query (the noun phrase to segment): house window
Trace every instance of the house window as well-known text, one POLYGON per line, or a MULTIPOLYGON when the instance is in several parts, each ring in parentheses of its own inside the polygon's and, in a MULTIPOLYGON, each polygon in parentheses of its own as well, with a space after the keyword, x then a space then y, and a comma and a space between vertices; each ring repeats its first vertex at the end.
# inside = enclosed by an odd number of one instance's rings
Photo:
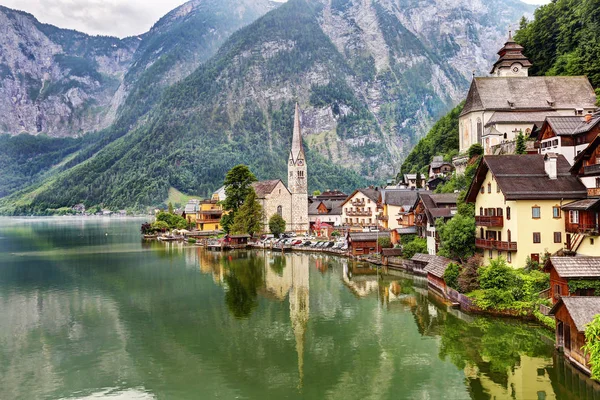
POLYGON ((482 185, 480 189, 480 193, 483 194, 485 193, 485 189, 483 185, 482 185))
POLYGON ((488 193, 491 193, 491 183, 488 183, 487 188, 488 186, 488 193))
POLYGON ((579 211, 575 210, 571 210, 570 212, 569 210, 569 219, 572 224, 578 224, 579 222, 579 211))
POLYGON ((498 253, 497 258, 501 258, 503 256, 503 252, 502 251, 498 251, 498 253))
POLYGON ((490 249, 489 248, 488 255, 490 259, 493 258, 493 251, 494 250, 490 249))
POLYGON ((595 180, 596 186, 595 184, 596 188, 600 188, 600 178, 596 178, 595 180))
POLYGON ((535 219, 539 219, 541 215, 540 207, 538 206, 533 206, 532 209, 532 218, 535 219))
POLYGON ((497 208, 496 213, 496 215, 501 217, 502 215, 503 217, 503 212, 502 208, 497 208))
POLYGON ((511 241, 511 232, 510 228, 507 232, 507 239, 510 244, 511 241))
POLYGON ((593 245, 594 245, 594 239, 592 238, 590 238, 590 244, 593 245))
POLYGON ((480 238, 483 239, 484 239, 484 229, 482 228, 480 228, 480 238))
POLYGON ((562 243, 562 233, 560 232, 554 232, 554 243, 562 243))
POLYGON ((533 243, 541 243, 541 233, 539 232, 534 232, 533 235, 533 243))
POLYGON ((561 210, 559 206, 554 206, 553 209, 553 218, 560 218, 561 216, 561 210))
POLYGON ((512 262, 512 254, 511 252, 507 252, 507 262, 510 263, 512 262))
POLYGON ((478 118, 477 121, 477 139, 478 143, 481 143, 482 137, 483 127, 481 119, 478 118))
POLYGON ((483 207, 480 207, 480 216, 483 216, 484 215, 483 211, 483 207))
POLYGON ((304 178, 304 171, 300 170, 299 172, 298 170, 298 177, 300 178, 304 178))
POLYGON ((496 186, 496 192, 499 193, 500 193, 500 188, 498 184, 496 186))

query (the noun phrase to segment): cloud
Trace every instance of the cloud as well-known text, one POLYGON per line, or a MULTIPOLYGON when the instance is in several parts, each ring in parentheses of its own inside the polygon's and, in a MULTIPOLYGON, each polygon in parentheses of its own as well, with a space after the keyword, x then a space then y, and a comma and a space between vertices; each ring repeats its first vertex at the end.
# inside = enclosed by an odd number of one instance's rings
POLYGON ((137 35, 146 32, 161 17, 178 6, 186 2, 186 0, 0 0, 0 5, 29 12, 42 22, 52 24, 62 28, 75 29, 89 34, 102 35, 108 35, 122 37, 137 35))

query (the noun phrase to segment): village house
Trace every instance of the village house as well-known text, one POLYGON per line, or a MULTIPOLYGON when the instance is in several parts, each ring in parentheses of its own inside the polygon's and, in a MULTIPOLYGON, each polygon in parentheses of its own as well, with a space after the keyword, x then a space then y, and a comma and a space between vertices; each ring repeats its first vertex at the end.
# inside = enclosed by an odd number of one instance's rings
POLYGON ((523 54, 523 47, 517 44, 509 33, 509 38, 502 49, 498 52, 499 58, 491 70, 491 77, 474 77, 471 84, 463 109, 459 117, 459 147, 461 155, 453 160, 454 165, 462 172, 466 166, 467 159, 466 154, 471 145, 478 143, 482 145, 486 155, 493 154, 498 146, 507 142, 514 142, 520 131, 527 136, 537 127, 541 127, 547 117, 560 116, 582 116, 593 113, 596 108, 596 96, 588 78, 584 76, 528 76, 528 69, 533 65, 523 54))
POLYGON ((476 248, 483 250, 485 265, 493 258, 502 257, 515 267, 525 267, 527 258, 539 262, 544 253, 548 252, 552 254, 562 249, 565 238, 565 223, 562 207, 565 203, 585 198, 587 192, 585 186, 569 172, 570 166, 563 155, 549 154, 544 155, 530 154, 524 155, 483 156, 467 194, 466 201, 475 204, 476 238, 476 248))
POLYGON ((200 208, 200 201, 197 199, 190 199, 187 203, 184 208, 183 215, 189 224, 195 223, 197 218, 197 214, 200 208))
POLYGON ((391 231, 391 239, 393 244, 399 243, 401 235, 408 234, 416 234, 415 217, 413 211, 418 199, 418 194, 423 192, 417 190, 403 189, 387 189, 382 189, 382 202, 383 208, 377 216, 383 229, 391 231))
POLYGON ((311 232, 315 225, 324 223, 336 227, 340 227, 342 224, 342 204, 345 200, 321 200, 313 198, 314 199, 309 199, 309 207, 308 209, 310 226, 311 232))
POLYGON ((590 375, 589 356, 586 356, 581 348, 586 344, 585 337, 585 331, 586 325, 592 321, 597 314, 600 314, 600 297, 561 297, 551 310, 549 314, 555 317, 556 329, 555 333, 556 337, 556 347, 562 350, 566 358, 578 368, 590 375))
POLYGON ((577 156, 597 137, 600 132, 600 112, 593 115, 588 113, 584 116, 562 116, 548 117, 543 124, 537 138, 537 145, 541 154, 552 153, 558 153, 564 155, 568 162, 573 165, 577 156))
POLYGON ((434 178, 441 177, 446 177, 452 174, 453 168, 452 163, 444 161, 443 156, 434 156, 430 165, 429 166, 429 171, 428 176, 430 180, 434 178))
POLYGON ((415 220, 415 224, 417 228, 417 232, 420 237, 427 239, 427 244, 428 254, 432 255, 436 255, 439 249, 439 238, 436 229, 435 224, 438 219, 449 220, 456 214, 457 208, 458 193, 446 194, 435 194, 427 192, 420 192, 418 201, 414 208, 415 220))
MULTIPOLYGON (((220 231, 222 228, 220 224, 221 218, 224 213, 221 204, 216 200, 212 199, 200 202, 195 220, 197 230, 203 232, 220 231)), ((189 213, 185 215, 189 217, 189 213)))
POLYGON ((404 174, 403 177, 403 183, 405 183, 401 187, 410 189, 425 188, 427 179, 423 176, 417 173, 413 174, 414 173, 410 173, 408 174, 404 174))
POLYGON ((375 253, 379 253, 381 249, 378 243, 378 239, 385 237, 389 237, 389 233, 385 232, 348 232, 347 236, 347 240, 350 252, 353 256, 364 255, 375 253))
POLYGON ((341 204, 342 212, 342 224, 351 230, 361 231, 366 228, 378 229, 378 223, 377 216, 383 208, 381 204, 381 192, 378 188, 370 187, 356 190, 341 204))
POLYGON ((444 274, 449 264, 452 263, 452 260, 436 255, 416 253, 411 259, 413 271, 415 273, 426 274, 429 286, 435 290, 441 295, 445 296, 447 286, 444 278, 444 274))
POLYGON ((596 295, 594 286, 600 283, 600 257, 550 257, 546 262, 544 266, 544 272, 550 273, 550 285, 549 296, 555 305, 561 297, 576 296, 592 296, 596 295), (570 281, 573 288, 573 292, 569 287, 570 281))

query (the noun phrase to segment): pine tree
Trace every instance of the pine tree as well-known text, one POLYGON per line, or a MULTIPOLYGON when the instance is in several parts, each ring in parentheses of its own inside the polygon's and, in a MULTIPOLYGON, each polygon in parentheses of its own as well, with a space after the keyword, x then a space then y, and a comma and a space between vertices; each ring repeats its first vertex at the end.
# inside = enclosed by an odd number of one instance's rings
POLYGON ((522 130, 520 130, 516 140, 516 154, 526 154, 526 142, 522 130))
POLYGON ((237 165, 230 170, 227 174, 224 182, 226 198, 223 203, 224 210, 229 211, 221 220, 221 225, 224 231, 228 233, 232 230, 232 227, 235 223, 236 214, 249 195, 250 191, 255 192, 252 188, 252 183, 257 181, 255 176, 246 165, 237 165))
POLYGON ((277 237, 284 232, 285 232, 286 226, 286 222, 281 215, 277 214, 275 214, 270 218, 269 223, 269 229, 272 234, 277 237))
POLYGON ((258 203, 254 189, 250 187, 249 192, 244 202, 235 214, 231 231, 233 233, 254 235, 254 233, 260 232, 262 229, 263 211, 261 205, 258 203))
POLYGON ((174 214, 174 210, 173 206, 171 202, 169 202, 168 205, 168 213, 170 214, 174 214))

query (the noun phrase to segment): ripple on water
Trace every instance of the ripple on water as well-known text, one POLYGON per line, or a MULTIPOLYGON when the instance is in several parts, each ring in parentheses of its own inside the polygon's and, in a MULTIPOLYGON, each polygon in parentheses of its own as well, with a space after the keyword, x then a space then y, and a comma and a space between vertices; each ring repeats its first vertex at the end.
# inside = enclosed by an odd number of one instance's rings
POLYGON ((65 397, 60 400, 85 400, 100 399, 123 400, 147 400, 156 398, 153 394, 149 393, 141 388, 135 388, 123 390, 115 388, 108 388, 98 392, 88 395, 81 397, 65 397))

